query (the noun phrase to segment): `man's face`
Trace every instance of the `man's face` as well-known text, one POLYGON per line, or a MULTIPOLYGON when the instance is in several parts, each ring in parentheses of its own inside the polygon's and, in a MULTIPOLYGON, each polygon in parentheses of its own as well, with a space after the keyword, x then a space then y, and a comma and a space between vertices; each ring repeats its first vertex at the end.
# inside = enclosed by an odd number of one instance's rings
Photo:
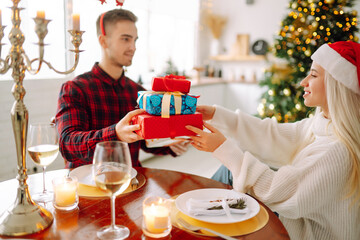
POLYGON ((107 29, 106 38, 106 43, 107 47, 105 49, 106 56, 111 64, 118 66, 118 67, 129 66, 132 64, 132 59, 134 55, 136 48, 135 44, 138 37, 137 33, 137 29, 134 22, 129 21, 125 20, 126 21, 120 21, 112 25, 108 25, 107 29))

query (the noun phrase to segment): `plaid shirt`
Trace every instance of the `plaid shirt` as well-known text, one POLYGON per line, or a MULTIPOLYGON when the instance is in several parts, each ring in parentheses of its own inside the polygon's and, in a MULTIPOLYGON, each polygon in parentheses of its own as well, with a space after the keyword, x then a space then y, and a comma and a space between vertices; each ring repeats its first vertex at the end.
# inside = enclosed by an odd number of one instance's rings
MULTIPOLYGON (((120 120, 130 111, 134 110, 137 105, 137 92, 145 89, 132 81, 123 74, 117 81, 112 78, 98 66, 97 62, 93 67, 91 71, 78 76, 73 80, 63 84, 59 95, 56 119, 56 124, 60 138, 59 144, 60 152, 66 161, 66 167, 73 168, 83 165, 92 163, 92 159, 96 144, 97 142, 118 140, 115 130, 116 123, 120 120)), ((170 154, 175 155, 168 147, 164 148, 146 148, 144 140, 129 144, 133 167, 141 165, 138 158, 140 146, 145 152, 151 152, 155 154, 170 154)))

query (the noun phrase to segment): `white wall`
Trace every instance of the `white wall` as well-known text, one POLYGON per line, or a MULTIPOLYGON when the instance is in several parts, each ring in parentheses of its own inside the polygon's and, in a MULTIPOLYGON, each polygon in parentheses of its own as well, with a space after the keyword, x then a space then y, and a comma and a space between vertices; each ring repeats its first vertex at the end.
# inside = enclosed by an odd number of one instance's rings
POLYGON ((209 58, 210 41, 212 37, 211 33, 206 25, 204 21, 204 16, 209 10, 214 14, 226 17, 227 21, 223 33, 220 38, 220 45, 227 49, 227 53, 229 53, 231 47, 235 42, 237 34, 250 34, 250 44, 259 39, 265 39, 270 45, 273 41, 273 37, 279 29, 281 21, 288 11, 287 8, 289 0, 277 0, 273 1, 265 0, 254 0, 254 4, 246 4, 246 0, 213 0, 213 6, 209 9, 203 9, 200 22, 203 30, 200 33, 199 37, 200 41, 199 43, 201 48, 200 53, 200 58, 202 62, 209 58))

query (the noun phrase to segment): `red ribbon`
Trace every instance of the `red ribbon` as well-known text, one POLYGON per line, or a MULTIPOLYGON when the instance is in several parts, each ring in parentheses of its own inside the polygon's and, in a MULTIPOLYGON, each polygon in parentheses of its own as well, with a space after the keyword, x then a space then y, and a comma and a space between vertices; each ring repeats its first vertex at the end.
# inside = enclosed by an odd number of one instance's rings
POLYGON ((184 76, 179 76, 171 74, 169 75, 167 75, 163 78, 166 79, 172 79, 170 80, 175 79, 186 79, 186 77, 184 76))
POLYGON ((162 80, 162 82, 167 91, 174 92, 179 90, 175 88, 177 86, 173 84, 176 84, 175 81, 180 80, 186 80, 186 77, 184 76, 179 76, 171 74, 169 75, 167 75, 161 78, 162 80))

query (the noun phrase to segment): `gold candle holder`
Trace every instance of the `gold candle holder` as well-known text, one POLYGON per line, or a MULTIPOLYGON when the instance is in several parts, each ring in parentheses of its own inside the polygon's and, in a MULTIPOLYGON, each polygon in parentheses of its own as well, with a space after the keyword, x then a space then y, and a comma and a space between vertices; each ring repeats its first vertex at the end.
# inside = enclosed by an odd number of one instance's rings
POLYGON ((21 0, 12 0, 13 4, 12 8, 12 28, 9 35, 11 46, 9 54, 3 59, 1 57, 1 41, 4 35, 4 30, 5 26, 0 26, 0 74, 5 74, 8 70, 12 69, 12 75, 14 82, 12 90, 15 101, 11 110, 11 117, 16 146, 18 173, 17 177, 19 184, 15 201, 7 210, 0 215, 0 235, 7 236, 22 236, 42 231, 51 225, 53 221, 53 216, 49 211, 35 203, 31 198, 27 184, 26 151, 26 144, 28 124, 28 113, 23 100, 26 92, 23 86, 23 81, 26 70, 32 74, 35 74, 39 72, 43 63, 47 64, 49 68, 60 74, 67 74, 74 71, 79 61, 79 47, 82 41, 82 37, 83 31, 75 31, 71 30, 72 40, 75 50, 71 50, 75 53, 75 61, 74 65, 71 69, 62 72, 57 70, 48 62, 44 60, 44 39, 47 34, 47 25, 51 21, 40 17, 34 19, 36 25, 35 31, 40 41, 36 44, 39 46, 39 57, 32 60, 30 60, 23 49, 24 36, 20 29, 21 20, 20 15, 21 8, 17 7, 21 0), (31 65, 38 60, 38 67, 34 70, 31 65))
POLYGON ((5 45, 1 43, 2 38, 4 37, 4 30, 5 26, 0 26, 0 57, 1 55, 2 49, 2 45, 5 45))
POLYGON ((79 50, 79 47, 82 42, 82 36, 84 32, 85 31, 73 30, 68 30, 68 31, 71 35, 72 36, 72 40, 71 41, 75 48, 75 50, 69 50, 77 53, 82 51, 83 50, 79 50))
POLYGON ((48 23, 52 20, 44 19, 46 18, 41 18, 35 17, 37 18, 33 18, 35 22, 35 31, 38 37, 40 42, 43 43, 43 41, 46 36, 48 32, 47 27, 48 23))
MULTIPOLYGON (((0 57, 1 57, 2 50, 2 46, 6 44, 4 44, 2 43, 2 39, 4 36, 4 28, 7 26, 0 26, 0 57)), ((3 74, 8 67, 6 65, 7 61, 4 60, 0 58, 0 70, 0 74, 3 74)))

